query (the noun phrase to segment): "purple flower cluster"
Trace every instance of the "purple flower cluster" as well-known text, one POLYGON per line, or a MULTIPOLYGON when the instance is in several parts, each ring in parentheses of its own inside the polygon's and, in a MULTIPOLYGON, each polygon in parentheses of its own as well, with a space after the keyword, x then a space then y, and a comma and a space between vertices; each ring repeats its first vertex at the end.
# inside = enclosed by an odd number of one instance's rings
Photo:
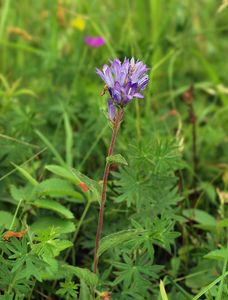
POLYGON ((96 73, 100 76, 105 83, 110 95, 108 102, 109 119, 114 120, 116 112, 116 108, 119 107, 123 108, 125 106, 134 98, 144 98, 141 93, 145 88, 149 82, 149 78, 147 74, 148 69, 145 64, 137 59, 136 63, 134 58, 131 58, 131 60, 125 58, 122 64, 119 59, 114 59, 114 61, 111 61, 111 67, 106 64, 103 67, 103 72, 96 68, 96 73))

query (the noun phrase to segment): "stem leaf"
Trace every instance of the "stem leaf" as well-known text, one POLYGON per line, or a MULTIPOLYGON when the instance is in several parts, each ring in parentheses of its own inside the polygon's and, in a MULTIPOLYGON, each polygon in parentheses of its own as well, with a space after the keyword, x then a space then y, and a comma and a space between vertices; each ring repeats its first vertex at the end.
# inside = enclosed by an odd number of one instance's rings
POLYGON ((112 164, 119 164, 127 166, 128 164, 125 158, 120 154, 117 154, 109 156, 106 158, 107 163, 112 164))

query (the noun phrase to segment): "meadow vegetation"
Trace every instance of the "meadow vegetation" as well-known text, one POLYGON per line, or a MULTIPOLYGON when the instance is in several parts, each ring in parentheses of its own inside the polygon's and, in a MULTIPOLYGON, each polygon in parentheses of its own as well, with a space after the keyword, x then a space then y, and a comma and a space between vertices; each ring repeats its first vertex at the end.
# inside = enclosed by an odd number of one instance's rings
POLYGON ((227 0, 77 0, 54 0, 24 1, 0 0, 0 249, 0 299, 11 300, 31 299, 128 300, 228 300, 228 136, 228 100, 227 61, 228 5, 227 0), (108 93, 96 72, 116 57, 123 61, 125 57, 138 59, 147 65, 150 82, 143 92, 144 99, 134 99, 125 107, 113 153, 107 157, 113 126, 107 107, 108 93), (97 270, 93 265, 94 251, 102 189, 102 180, 106 162, 110 166, 101 238, 97 255, 99 259, 97 270))

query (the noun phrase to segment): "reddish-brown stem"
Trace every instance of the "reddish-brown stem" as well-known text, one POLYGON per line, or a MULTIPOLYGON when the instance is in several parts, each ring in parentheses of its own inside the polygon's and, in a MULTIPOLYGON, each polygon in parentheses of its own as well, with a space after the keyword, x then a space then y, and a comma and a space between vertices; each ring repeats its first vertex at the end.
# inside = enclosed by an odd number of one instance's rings
MULTIPOLYGON (((98 259, 98 253, 100 240, 101 236, 103 221, 104 208, 106 196, 107 183, 110 169, 110 165, 107 161, 104 172, 101 199, 101 203, 100 207, 98 223, 97 230, 95 245, 94 261, 93 268, 94 273, 98 272, 97 271, 98 259)), ((117 134, 120 122, 122 118, 123 112, 123 110, 119 110, 116 115, 115 119, 114 124, 111 141, 108 152, 108 156, 111 156, 113 152, 114 147, 117 134)))

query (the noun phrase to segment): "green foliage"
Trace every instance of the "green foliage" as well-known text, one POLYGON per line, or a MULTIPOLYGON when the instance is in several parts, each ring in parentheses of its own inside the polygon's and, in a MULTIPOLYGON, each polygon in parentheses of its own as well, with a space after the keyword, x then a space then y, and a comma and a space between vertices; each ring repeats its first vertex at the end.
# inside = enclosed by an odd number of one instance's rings
MULTIPOLYGON (((0 227, 5 227, 3 228, 9 229, 11 226, 13 222, 14 218, 12 214, 6 211, 0 211, 0 227)), ((14 221, 15 224, 17 221, 17 224, 14 225, 18 225, 18 223, 17 219, 15 223, 14 221)))
POLYGON ((78 267, 70 266, 65 266, 65 269, 71 273, 76 276, 86 284, 90 287, 95 287, 97 285, 98 279, 96 275, 94 273, 87 269, 78 267))
POLYGON ((23 177, 25 177, 26 180, 30 183, 32 184, 30 185, 37 186, 38 184, 38 183, 26 170, 21 167, 14 164, 15 167, 23 177))
POLYGON ((46 263, 40 259, 38 255, 32 251, 31 246, 28 245, 26 240, 24 237, 21 242, 15 239, 11 239, 9 243, 2 241, 0 243, 0 247, 2 251, 6 256, 6 258, 2 257, 1 262, 1 287, 6 293, 6 295, 26 295, 31 289, 34 283, 31 281, 32 277, 39 281, 42 281, 40 274, 42 268, 46 267, 46 263))
POLYGON ((227 249, 225 248, 221 248, 223 249, 219 249, 212 251, 211 251, 207 254, 203 257, 210 259, 219 260, 224 260, 228 258, 228 256, 227 249))
POLYGON ((59 255, 59 253, 67 248, 72 246, 72 242, 71 242, 67 240, 63 240, 58 238, 59 233, 57 233, 53 228, 50 232, 50 230, 46 230, 38 231, 34 239, 37 243, 33 245, 33 251, 39 255, 43 257, 43 259, 48 261, 50 259, 59 255))
POLYGON ((111 249, 119 245, 123 245, 124 242, 129 242, 132 240, 137 240, 138 236, 142 233, 140 230, 132 229, 128 230, 126 230, 119 232, 114 233, 107 236, 102 239, 101 240, 99 250, 99 255, 101 255, 106 251, 109 249, 111 249))
POLYGON ((55 293, 58 295, 62 298, 65 299, 78 299, 77 294, 78 296, 78 286, 80 285, 73 283, 75 282, 70 281, 66 281, 61 283, 60 284, 60 289, 55 293))
POLYGON ((90 201, 100 201, 101 197, 101 185, 97 182, 91 179, 80 172, 78 170, 74 169, 72 170, 74 174, 77 179, 78 180, 86 185, 89 189, 89 194, 91 195, 87 196, 92 200, 90 201))
POLYGON ((227 249, 228 225, 227 202, 228 195, 227 136, 228 129, 227 114, 228 95, 227 84, 227 28, 228 10, 225 1, 167 1, 163 0, 107 1, 91 1, 47 0, 33 1, 33 10, 29 0, 16 1, 4 0, 0 5, 0 199, 0 300, 54 299, 103 300, 101 296, 104 291, 111 291, 111 300, 184 300, 188 299, 221 300, 228 298, 227 274, 228 262, 227 249), (115 57, 123 58, 132 56, 144 61, 149 67, 150 83, 144 93, 145 99, 134 99, 125 109, 112 156, 106 157, 110 139, 112 126, 107 119, 107 95, 98 96, 104 87, 94 70, 115 57), (102 235, 99 250, 99 261, 97 277, 92 271, 94 247, 104 168, 107 161, 110 165, 102 235), (92 49, 83 42, 86 35, 103 37, 106 43, 103 47, 92 49), (85 30, 81 30, 73 25, 79 16, 85 23, 85 30), (193 85, 192 99, 185 92, 193 85), (7 241, 7 229, 12 235, 7 241), (28 232, 20 236, 26 227, 28 232))
MULTIPOLYGON (((31 236, 28 232, 28 240, 26 235, 20 240, 11 237, 9 241, 2 240, 0 243, 0 248, 2 251, 1 263, 2 267, 0 275, 1 279, 0 284, 2 289, 6 291, 6 295, 19 295, 24 296, 31 292, 34 287, 34 280, 42 282, 43 279, 54 278, 60 278, 58 273, 59 267, 56 258, 63 251, 67 248, 72 246, 72 242, 68 240, 60 239, 60 232, 50 229, 51 230, 46 229, 41 231, 37 230, 35 236, 31 236)), ((68 271, 68 274, 73 274, 73 272, 68 271)), ((83 277, 80 273, 78 277, 83 277)), ((83 270, 81 272, 83 275, 83 270)))
POLYGON ((39 187, 40 191, 40 196, 44 196, 47 195, 53 197, 61 197, 68 196, 74 199, 73 201, 78 201, 79 203, 83 203, 83 198, 81 194, 75 191, 71 184, 64 180, 59 179, 55 178, 51 178, 51 179, 44 180, 44 181, 40 183, 39 187))
POLYGON ((123 156, 119 154, 115 154, 115 155, 108 156, 106 159, 107 162, 111 164, 114 164, 112 163, 117 164, 124 165, 128 165, 128 163, 127 162, 123 156))
POLYGON ((37 199, 39 200, 35 200, 32 204, 37 207, 40 208, 42 208, 53 211, 64 217, 69 219, 73 219, 74 217, 74 216, 70 210, 64 207, 64 206, 57 202, 52 200, 42 199, 37 199))
POLYGON ((163 281, 161 279, 160 284, 160 292, 162 299, 163 300, 168 300, 168 297, 166 292, 165 289, 163 281))
POLYGON ((49 171, 55 174, 56 175, 57 175, 64 178, 73 183, 79 183, 76 180, 76 179, 72 171, 71 171, 67 168, 62 167, 57 165, 47 165, 45 168, 49 171))
POLYGON ((52 228, 52 226, 55 230, 56 231, 60 233, 67 233, 74 232, 75 230, 75 226, 73 222, 69 220, 67 220, 52 216, 40 216, 31 226, 32 231, 34 231, 35 232, 44 230, 48 228, 52 228))

